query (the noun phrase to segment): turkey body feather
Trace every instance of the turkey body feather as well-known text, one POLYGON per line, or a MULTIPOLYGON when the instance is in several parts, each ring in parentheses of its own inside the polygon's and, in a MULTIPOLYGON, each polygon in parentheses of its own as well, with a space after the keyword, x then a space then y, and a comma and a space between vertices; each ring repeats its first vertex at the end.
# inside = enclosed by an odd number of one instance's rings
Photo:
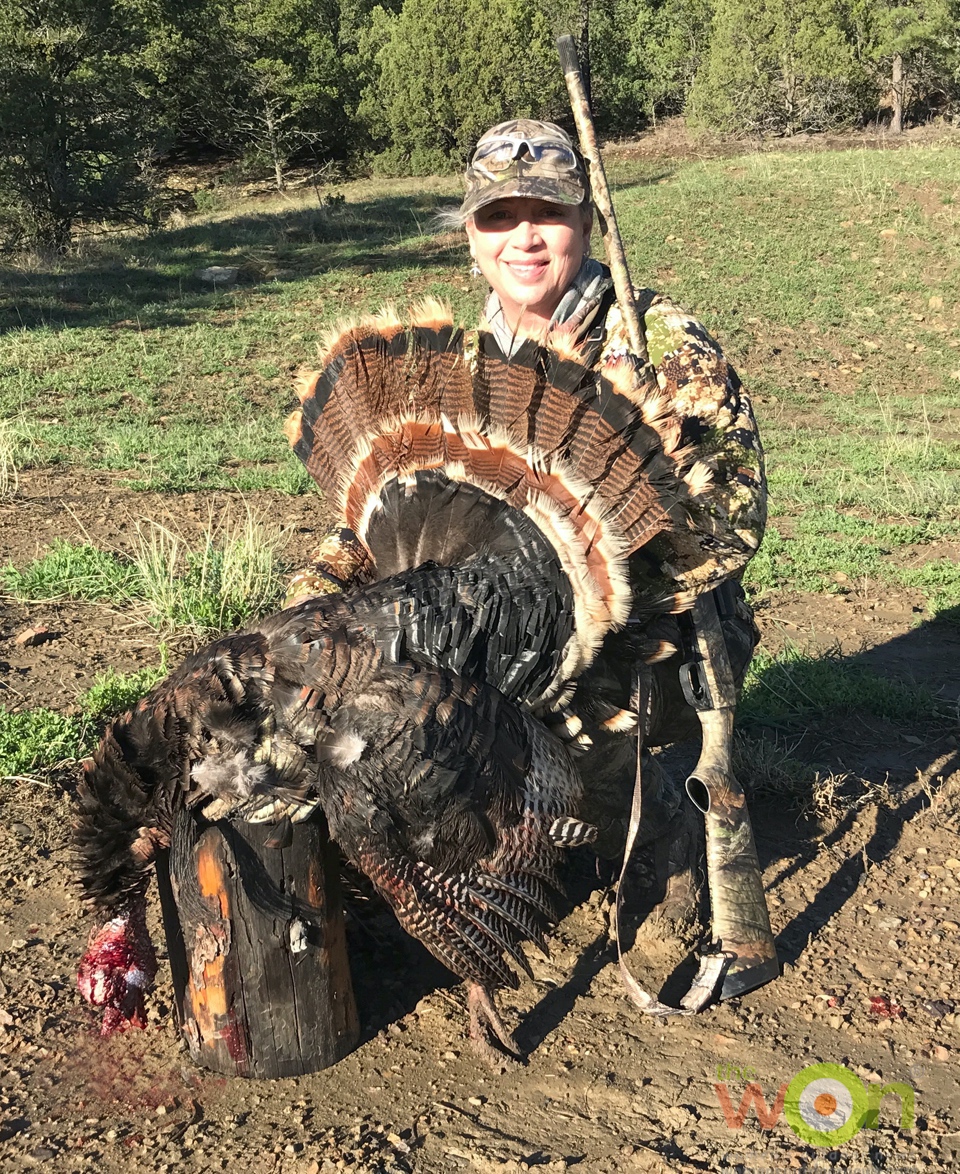
POLYGON ((271 617, 256 631, 218 641, 199 653, 110 727, 83 777, 76 837, 84 895, 97 911, 98 924, 81 967, 80 987, 91 1001, 105 1007, 105 1029, 142 1019, 142 974, 154 966, 141 910, 155 850, 170 845, 177 807, 184 804, 202 820, 243 819, 255 822, 305 819, 321 808, 342 851, 369 876, 405 928, 462 977, 492 989, 517 982, 506 956, 525 967, 520 941, 539 940, 550 914, 560 847, 589 839, 591 832, 576 819, 581 780, 566 749, 537 721, 489 685, 424 665, 391 662, 362 628, 346 629, 329 622, 330 601, 317 600, 271 617))

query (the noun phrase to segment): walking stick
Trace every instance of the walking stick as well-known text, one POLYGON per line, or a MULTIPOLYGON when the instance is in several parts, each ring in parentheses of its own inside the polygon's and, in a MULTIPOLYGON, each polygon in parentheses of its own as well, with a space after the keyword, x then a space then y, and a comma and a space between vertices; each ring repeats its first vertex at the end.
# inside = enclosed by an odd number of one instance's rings
POLYGON ((632 352, 646 365, 649 361, 645 335, 636 306, 627 262, 597 141, 591 110, 584 86, 575 43, 572 36, 564 35, 558 39, 557 44, 583 156, 588 161, 592 198, 600 219, 600 225, 615 291, 627 330, 632 352))
MULTIPOLYGON (((713 591, 699 596, 691 613, 680 617, 688 631, 688 659, 681 671, 685 695, 698 714, 702 730, 702 749, 697 765, 686 784, 687 795, 704 816, 711 918, 712 946, 702 952, 699 970, 679 1009, 667 1006, 642 989, 628 969, 621 953, 620 917, 625 878, 638 832, 641 813, 640 740, 644 735, 647 692, 638 678, 639 715, 636 778, 624 857, 617 890, 614 922, 621 973, 631 999, 649 1015, 688 1014, 704 1008, 718 993, 720 1000, 740 995, 777 977, 780 973, 745 796, 732 773, 731 760, 736 687, 713 591)), ((557 45, 583 154, 589 165, 593 201, 598 211, 611 274, 633 353, 649 374, 649 356, 603 164, 573 38, 568 35, 559 37, 557 45)))

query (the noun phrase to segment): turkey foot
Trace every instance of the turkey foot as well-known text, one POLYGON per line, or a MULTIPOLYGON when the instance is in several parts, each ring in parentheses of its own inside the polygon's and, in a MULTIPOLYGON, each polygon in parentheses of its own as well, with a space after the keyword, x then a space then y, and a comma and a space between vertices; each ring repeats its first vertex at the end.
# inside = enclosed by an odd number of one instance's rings
POLYGON ((493 1069, 501 1070, 507 1062, 519 1062, 523 1057, 512 1035, 506 1028, 496 1007, 493 994, 480 984, 468 982, 469 1038, 474 1049, 493 1069), (490 1039, 490 1031, 506 1051, 494 1046, 490 1039))

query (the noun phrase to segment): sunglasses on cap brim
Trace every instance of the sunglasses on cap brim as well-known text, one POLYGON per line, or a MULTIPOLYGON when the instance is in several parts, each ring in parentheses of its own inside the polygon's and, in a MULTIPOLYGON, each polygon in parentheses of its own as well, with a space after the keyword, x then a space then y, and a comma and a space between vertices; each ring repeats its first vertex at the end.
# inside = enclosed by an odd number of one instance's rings
POLYGON ((479 144, 471 160, 471 168, 483 172, 492 178, 510 168, 526 154, 532 162, 548 165, 559 173, 568 172, 581 176, 581 169, 578 158, 570 147, 555 140, 505 138, 492 139, 479 144))

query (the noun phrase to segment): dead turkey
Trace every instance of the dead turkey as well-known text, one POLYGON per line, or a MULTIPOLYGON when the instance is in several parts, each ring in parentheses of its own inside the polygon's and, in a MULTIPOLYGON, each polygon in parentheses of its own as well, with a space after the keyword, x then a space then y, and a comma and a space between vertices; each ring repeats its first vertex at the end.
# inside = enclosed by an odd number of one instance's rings
POLYGON ((710 472, 691 447, 665 454, 657 429, 672 408, 625 355, 592 370, 576 350, 525 339, 508 359, 491 334, 458 332, 438 305, 427 304, 406 324, 391 314, 345 329, 330 341, 321 371, 303 382, 300 411, 289 422, 290 439, 339 517, 358 538, 361 568, 343 592, 312 598, 196 655, 108 731, 83 780, 78 834, 82 888, 99 918, 79 975, 84 997, 105 1009, 104 1030, 142 1020, 142 996, 156 969, 143 922, 143 895, 155 849, 169 843, 175 810, 185 803, 203 820, 298 820, 322 809, 343 852, 368 875, 407 929, 469 984, 473 1034, 486 1022, 508 1048, 512 1043, 495 1010, 493 992, 516 981, 506 958, 525 966, 519 942, 537 938, 551 915, 559 847, 592 838, 581 816, 582 781, 570 752, 550 728, 581 738, 579 708, 594 728, 630 732, 631 667, 674 651, 643 631, 648 620, 689 606, 693 595, 670 588, 669 560, 695 565, 718 535, 698 532, 693 501, 710 487, 710 472), (607 640, 627 626, 633 629, 614 686, 577 697, 577 686, 607 640))
POLYGON ((157 966, 144 921, 144 896, 155 851, 170 846, 178 805, 187 805, 200 820, 241 819, 256 822, 306 819, 321 807, 341 850, 373 881, 404 927, 469 984, 473 1032, 479 1039, 482 1015, 509 1047, 492 1002, 495 988, 516 983, 506 957, 526 967, 518 942, 539 939, 551 912, 559 849, 590 839, 591 830, 575 818, 581 783, 567 751, 544 727, 488 685, 424 666, 392 663, 365 633, 332 624, 312 601, 281 613, 253 632, 220 640, 196 655, 109 729, 83 778, 77 840, 82 860, 81 883, 99 918, 80 970, 80 989, 89 1002, 104 1008, 103 1032, 143 1022, 143 997, 157 966))

